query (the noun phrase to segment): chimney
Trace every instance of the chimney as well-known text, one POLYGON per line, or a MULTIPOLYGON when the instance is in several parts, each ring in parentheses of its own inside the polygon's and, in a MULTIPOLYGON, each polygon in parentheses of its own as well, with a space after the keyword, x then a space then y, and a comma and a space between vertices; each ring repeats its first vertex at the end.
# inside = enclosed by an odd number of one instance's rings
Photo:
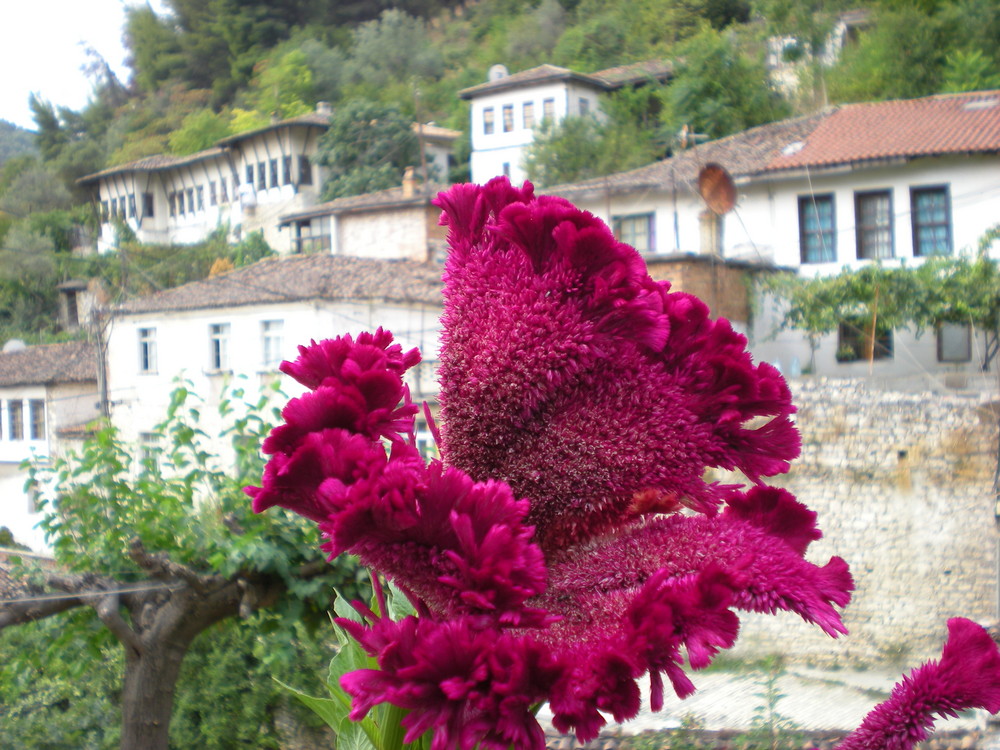
POLYGON ((330 103, 325 101, 319 101, 316 105, 316 114, 328 116, 332 115, 332 109, 330 103))
POLYGON ((416 181, 415 168, 412 166, 407 166, 405 169, 402 181, 402 195, 404 199, 408 199, 413 198, 416 194, 416 181))

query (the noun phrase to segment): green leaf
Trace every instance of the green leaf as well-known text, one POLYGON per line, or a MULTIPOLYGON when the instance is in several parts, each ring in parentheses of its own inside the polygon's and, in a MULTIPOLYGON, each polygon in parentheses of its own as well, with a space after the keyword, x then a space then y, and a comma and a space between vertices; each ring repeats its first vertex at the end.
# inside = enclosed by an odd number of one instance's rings
POLYGON ((337 750, 375 750, 375 746, 370 739, 364 728, 363 723, 356 723, 348 719, 344 719, 336 729, 337 737, 337 750))
POLYGON ((341 697, 348 705, 350 701, 340 686, 340 678, 345 674, 369 667, 367 655, 358 643, 352 639, 348 638, 346 643, 342 643, 339 652, 331 659, 327 679, 328 688, 334 697, 341 697))
POLYGON ((272 677, 274 681, 297 698, 305 705, 315 712, 325 722, 338 733, 339 740, 339 728, 343 723, 348 711, 341 702, 336 700, 311 696, 288 685, 277 679, 272 677))

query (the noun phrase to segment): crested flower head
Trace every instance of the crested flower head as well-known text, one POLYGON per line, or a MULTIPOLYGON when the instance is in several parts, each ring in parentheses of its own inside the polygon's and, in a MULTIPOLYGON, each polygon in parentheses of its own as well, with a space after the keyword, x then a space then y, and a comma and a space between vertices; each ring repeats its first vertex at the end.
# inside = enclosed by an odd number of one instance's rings
MULTIPOLYGON (((499 178, 485 186, 459 185, 438 197, 451 248, 446 265, 441 363, 442 459, 425 463, 415 448, 412 406, 402 376, 420 357, 395 345, 387 331, 314 343, 281 368, 311 390, 289 404, 263 449, 271 455, 261 487, 247 488, 257 512, 278 504, 318 521, 331 557, 348 551, 396 584, 415 603, 419 616, 396 622, 363 608, 367 623, 341 622, 379 666, 346 674, 340 684, 354 698, 354 720, 384 701, 405 709, 406 742, 433 730, 433 750, 477 746, 542 750, 545 744, 531 707, 548 700, 556 727, 585 741, 596 736, 609 715, 622 722, 640 710, 639 678, 649 675, 654 710, 663 706, 666 680, 680 698, 696 688, 685 668, 701 669, 738 637, 738 611, 794 612, 834 637, 846 632, 837 609, 848 604, 853 583, 845 562, 836 557, 819 566, 803 558, 810 543, 821 536, 813 513, 786 491, 763 485, 762 478, 786 471, 800 449, 789 389, 774 367, 752 361, 743 338, 724 319, 712 320, 702 301, 650 279, 640 256, 593 216, 558 198, 538 197, 499 178), (704 479, 709 468, 742 471, 750 487, 715 484, 704 479)), ((951 690, 942 704, 949 710, 976 700, 992 707, 996 689, 988 679, 964 692, 951 690)), ((942 674, 952 674, 963 656, 945 657, 942 674)))

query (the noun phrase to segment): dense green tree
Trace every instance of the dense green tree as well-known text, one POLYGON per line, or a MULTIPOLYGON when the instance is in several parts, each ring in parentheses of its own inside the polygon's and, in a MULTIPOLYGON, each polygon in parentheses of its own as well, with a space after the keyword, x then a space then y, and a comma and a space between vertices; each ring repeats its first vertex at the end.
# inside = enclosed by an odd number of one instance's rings
POLYGON ((10 177, 9 182, 0 186, 0 210, 14 217, 23 218, 33 213, 69 208, 71 201, 71 194, 61 179, 50 170, 35 161, 10 177))
POLYGON ((29 131, 4 120, 0 120, 0 167, 12 159, 24 156, 29 156, 37 154, 33 134, 29 131))
MULTIPOLYGON (((164 440, 160 452, 148 453, 124 442, 112 427, 104 427, 87 441, 81 453, 33 467, 29 477, 41 494, 46 515, 43 526, 52 539, 59 571, 36 571, 20 579, 21 599, 7 604, 0 613, 0 630, 84 607, 91 616, 63 621, 65 633, 76 626, 80 639, 113 636, 122 646, 124 677, 120 688, 121 750, 166 750, 175 690, 184 657, 200 633, 236 615, 249 619, 260 609, 272 608, 276 614, 269 621, 269 641, 256 655, 284 649, 303 634, 303 623, 322 623, 335 585, 353 587, 353 571, 326 563, 314 528, 287 515, 255 516, 241 487, 258 480, 263 465, 257 447, 274 414, 268 393, 248 405, 237 388, 221 397, 218 413, 226 425, 220 437, 232 439, 231 453, 216 453, 202 424, 204 405, 182 385, 174 393, 166 420, 155 431, 164 440), (38 600, 56 589, 62 596, 38 600)), ((294 663, 295 653, 288 654, 286 667, 294 663)), ((226 708, 239 717, 238 704, 226 708)))
POLYGON ((213 112, 209 109, 201 109, 187 115, 181 123, 180 127, 172 132, 169 137, 169 143, 171 152, 178 155, 186 155, 206 149, 212 146, 221 139, 231 134, 230 124, 226 118, 213 112))
POLYGON ((378 19, 363 24, 356 29, 353 36, 353 45, 346 66, 346 73, 353 83, 360 84, 368 90, 381 88, 400 81, 404 82, 416 78, 435 78, 443 72, 443 61, 439 52, 432 46, 423 22, 397 9, 383 11, 378 19))
POLYGON ((308 64, 306 55, 300 50, 294 49, 279 56, 263 60, 256 65, 246 98, 254 110, 269 116, 284 119, 307 113, 313 109, 315 103, 312 71, 308 64))
POLYGON ((149 5, 128 5, 126 9, 125 42, 129 52, 129 64, 135 84, 145 93, 152 93, 169 81, 183 79, 187 65, 177 28, 158 16, 149 5))
POLYGON ((324 200, 385 189, 400 185, 405 167, 419 165, 419 146, 409 118, 404 117, 397 107, 363 100, 353 100, 338 108, 331 119, 330 127, 320 140, 316 162, 327 168, 328 176, 322 192, 324 200))
POLYGON ((628 107, 623 105, 619 113, 620 119, 612 118, 608 123, 602 124, 592 117, 567 117, 559 124, 544 122, 528 151, 524 166, 528 177, 532 182, 542 187, 587 179, 630 169, 650 163, 663 155, 662 144, 656 127, 643 127, 640 121, 627 119, 628 107))
POLYGON ((786 117, 791 109, 771 84, 763 64, 743 56, 728 37, 711 29, 706 29, 680 47, 677 73, 666 92, 666 119, 675 131, 686 125, 695 132, 716 138, 786 117))
POLYGON ((849 102, 913 98, 937 92, 941 86, 947 43, 940 21, 912 7, 904 7, 899 10, 883 10, 874 15, 871 27, 861 38, 857 45, 843 50, 839 61, 827 74, 830 99, 836 102, 849 102))

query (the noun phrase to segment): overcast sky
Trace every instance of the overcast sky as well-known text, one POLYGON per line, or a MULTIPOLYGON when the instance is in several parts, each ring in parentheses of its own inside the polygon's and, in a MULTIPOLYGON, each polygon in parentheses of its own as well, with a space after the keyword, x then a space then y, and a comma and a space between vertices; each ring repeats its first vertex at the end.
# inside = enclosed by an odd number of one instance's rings
MULTIPOLYGON (((92 46, 104 57, 125 83, 128 76, 124 63, 125 51, 122 42, 125 5, 140 3, 144 0, 0 0, 0 70, 4 71, 0 83, 0 118, 33 130, 34 124, 28 104, 29 95, 34 91, 54 104, 79 109, 86 105, 92 88, 80 69, 85 62, 84 45, 92 46)), ((159 11, 163 4, 161 0, 153 0, 152 6, 159 11)))

